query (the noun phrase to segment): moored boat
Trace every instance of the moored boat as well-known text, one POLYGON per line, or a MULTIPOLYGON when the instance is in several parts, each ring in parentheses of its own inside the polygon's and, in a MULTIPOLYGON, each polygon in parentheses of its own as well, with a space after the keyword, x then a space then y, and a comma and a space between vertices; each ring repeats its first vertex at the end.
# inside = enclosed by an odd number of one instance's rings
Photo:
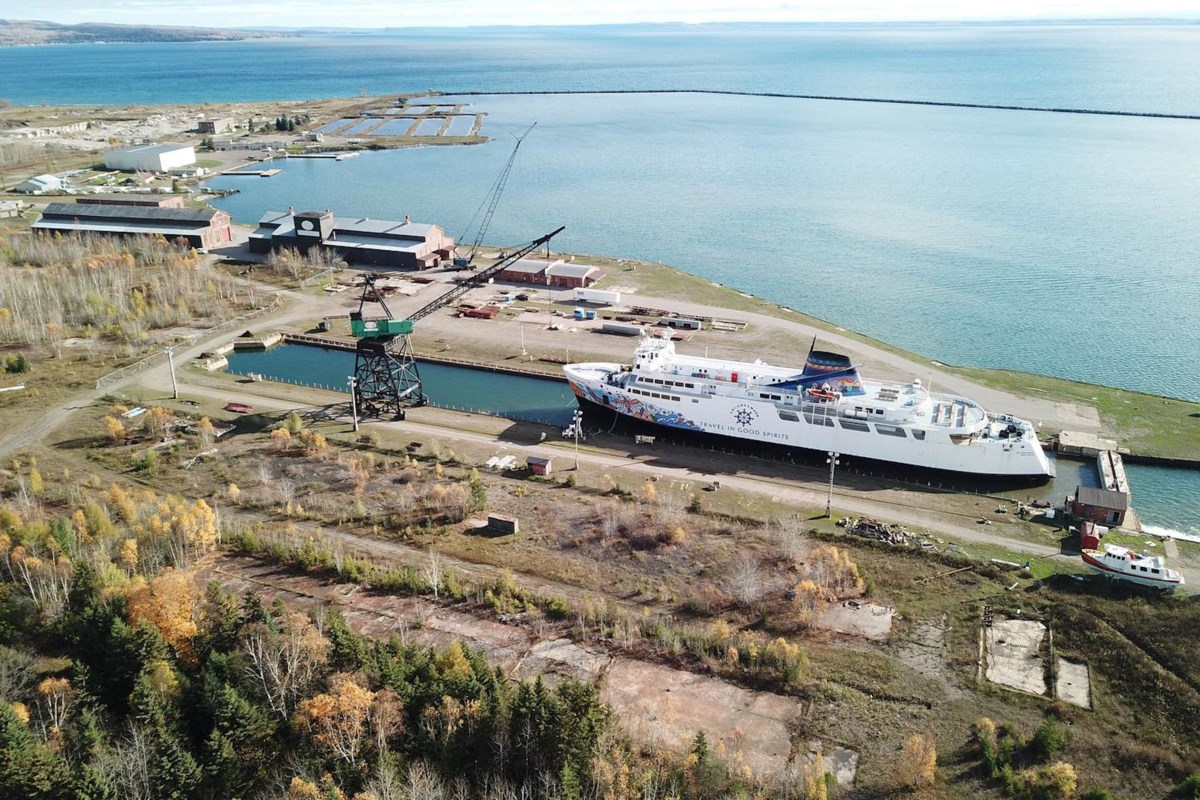
POLYGON ((646 336, 638 343, 633 363, 577 363, 564 366, 565 375, 581 404, 591 404, 619 415, 670 428, 824 452, 974 476, 1046 480, 1055 473, 1030 422, 1009 415, 990 413, 968 398, 931 391, 917 379, 905 384, 861 380, 857 367, 843 354, 810 349, 802 370, 762 362, 736 362, 677 354, 671 339, 646 336))

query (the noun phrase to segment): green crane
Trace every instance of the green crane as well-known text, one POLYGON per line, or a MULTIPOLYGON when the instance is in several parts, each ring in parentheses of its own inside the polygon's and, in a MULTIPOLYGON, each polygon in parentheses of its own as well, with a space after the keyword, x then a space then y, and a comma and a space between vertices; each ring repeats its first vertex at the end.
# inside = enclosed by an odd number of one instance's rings
POLYGON ((377 284, 380 275, 367 272, 358 310, 349 314, 351 333, 357 340, 353 390, 359 411, 363 416, 404 418, 405 407, 424 405, 427 401, 411 341, 416 322, 448 305, 474 288, 482 285, 506 267, 550 242, 564 227, 559 228, 533 241, 482 271, 470 275, 407 318, 397 319, 390 311, 377 284), (384 316, 368 318, 363 311, 368 302, 376 302, 381 308, 384 316))

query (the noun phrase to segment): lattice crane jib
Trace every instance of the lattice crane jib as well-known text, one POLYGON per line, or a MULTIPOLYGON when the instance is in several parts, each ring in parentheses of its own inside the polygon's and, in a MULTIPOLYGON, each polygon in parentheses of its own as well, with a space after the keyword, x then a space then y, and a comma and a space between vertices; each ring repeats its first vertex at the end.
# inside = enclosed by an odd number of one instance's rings
POLYGON ((376 285, 381 276, 367 272, 358 310, 350 314, 351 333, 356 339, 355 396, 361 415, 376 417, 401 417, 406 407, 422 405, 429 401, 425 394, 411 340, 415 322, 450 304, 471 289, 484 284, 503 269, 546 244, 565 228, 561 227, 535 240, 481 271, 471 275, 405 319, 394 319, 383 297, 382 289, 376 285), (368 318, 363 311, 369 302, 381 306, 384 316, 368 318))
POLYGON ((383 297, 381 288, 377 286, 378 275, 367 273, 358 310, 350 314, 351 332, 357 339, 354 390, 359 412, 366 417, 402 417, 405 407, 422 405, 427 401, 410 337, 414 326, 410 319, 394 319, 383 297), (366 317, 364 310, 368 302, 378 303, 385 316, 374 318, 366 317))

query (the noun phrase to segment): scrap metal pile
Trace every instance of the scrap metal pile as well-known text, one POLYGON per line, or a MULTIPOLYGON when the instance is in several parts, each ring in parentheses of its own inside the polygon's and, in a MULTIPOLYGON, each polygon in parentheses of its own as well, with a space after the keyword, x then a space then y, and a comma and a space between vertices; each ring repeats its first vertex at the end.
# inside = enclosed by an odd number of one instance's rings
POLYGON ((869 517, 858 518, 852 517, 845 517, 838 520, 836 524, 845 529, 847 533, 881 541, 885 543, 897 546, 917 547, 927 549, 933 547, 933 543, 925 536, 912 533, 901 525, 884 523, 869 517))

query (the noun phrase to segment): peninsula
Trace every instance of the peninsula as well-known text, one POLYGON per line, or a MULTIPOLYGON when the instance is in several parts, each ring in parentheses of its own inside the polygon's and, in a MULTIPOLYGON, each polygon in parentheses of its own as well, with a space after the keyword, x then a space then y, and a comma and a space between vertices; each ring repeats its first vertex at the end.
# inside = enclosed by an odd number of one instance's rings
POLYGON ((264 31, 166 26, 150 26, 95 23, 62 24, 46 21, 0 19, 0 47, 76 44, 223 41, 237 41, 249 39, 280 38, 289 34, 264 31))

